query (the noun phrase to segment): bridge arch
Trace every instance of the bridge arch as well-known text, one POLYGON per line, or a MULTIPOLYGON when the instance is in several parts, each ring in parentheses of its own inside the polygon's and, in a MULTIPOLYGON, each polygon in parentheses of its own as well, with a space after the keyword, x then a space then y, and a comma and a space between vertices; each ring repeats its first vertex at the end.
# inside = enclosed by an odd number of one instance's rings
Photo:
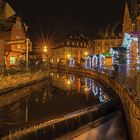
POLYGON ((89 56, 87 56, 85 62, 85 67, 87 68, 91 68, 91 57, 89 56))
POLYGON ((100 67, 104 67, 105 63, 105 56, 101 54, 100 57, 100 62, 99 60, 100 66, 100 67))
POLYGON ((92 67, 97 67, 98 65, 98 59, 97 55, 94 55, 92 58, 92 67))

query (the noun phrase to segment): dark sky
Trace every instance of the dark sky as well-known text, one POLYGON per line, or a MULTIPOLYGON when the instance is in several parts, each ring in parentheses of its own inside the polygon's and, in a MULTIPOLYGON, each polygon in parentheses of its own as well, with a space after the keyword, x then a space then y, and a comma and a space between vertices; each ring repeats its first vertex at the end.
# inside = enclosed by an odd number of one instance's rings
POLYGON ((35 37, 39 36, 41 33, 46 34, 49 36, 53 35, 55 37, 61 36, 62 32, 66 32, 72 29, 75 29, 79 31, 84 33, 89 36, 94 36, 99 28, 101 28, 105 25, 114 24, 117 22, 122 22, 123 11, 124 5, 125 0, 9 0, 10 5, 15 9, 15 11, 21 15, 26 24, 30 26, 30 34, 35 40, 35 37))

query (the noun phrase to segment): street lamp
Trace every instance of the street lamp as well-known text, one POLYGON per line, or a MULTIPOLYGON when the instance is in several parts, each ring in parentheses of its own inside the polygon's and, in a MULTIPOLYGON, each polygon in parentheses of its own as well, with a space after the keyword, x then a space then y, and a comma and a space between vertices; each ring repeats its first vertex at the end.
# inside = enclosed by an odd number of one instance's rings
POLYGON ((71 55, 69 54, 68 53, 67 58, 70 59, 71 55))
POLYGON ((43 49, 42 58, 43 62, 46 62, 48 55, 47 57, 48 50, 48 46, 44 45, 42 51, 43 49))
POLYGON ((88 52, 85 52, 85 56, 89 55, 88 54, 88 52))
POLYGON ((43 49, 44 53, 45 52, 49 51, 47 50, 47 46, 44 46, 43 49))

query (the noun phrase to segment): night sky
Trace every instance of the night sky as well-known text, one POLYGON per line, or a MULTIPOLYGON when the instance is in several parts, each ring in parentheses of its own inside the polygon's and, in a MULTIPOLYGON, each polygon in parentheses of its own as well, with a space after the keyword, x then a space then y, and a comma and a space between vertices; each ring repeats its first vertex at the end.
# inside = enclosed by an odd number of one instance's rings
POLYGON ((105 26, 115 24, 116 22, 120 23, 122 22, 124 6, 125 0, 11 0, 7 0, 9 3, 14 9, 23 19, 30 28, 29 29, 30 36, 34 39, 43 33, 43 34, 47 34, 48 36, 52 36, 55 38, 59 38, 63 32, 68 32, 73 29, 83 33, 90 37, 93 37, 97 32, 100 27, 100 29, 105 26))

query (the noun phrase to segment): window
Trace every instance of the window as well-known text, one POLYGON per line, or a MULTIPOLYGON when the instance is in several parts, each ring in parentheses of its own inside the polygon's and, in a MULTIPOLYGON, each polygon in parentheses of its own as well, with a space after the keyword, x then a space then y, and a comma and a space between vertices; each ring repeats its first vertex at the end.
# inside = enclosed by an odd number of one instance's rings
POLYGON ((11 56, 10 59, 10 64, 15 64, 16 62, 16 58, 13 56, 11 56))
POLYGON ((50 62, 53 63, 53 58, 52 59, 51 57, 50 62))
POLYGON ((59 58, 57 58, 57 64, 59 62, 59 58))
POLYGON ((67 45, 70 45, 70 42, 68 40, 67 45))
POLYGON ((77 42, 77 46, 79 46, 79 42, 77 42))
POLYGON ((74 42, 72 42, 72 46, 74 46, 74 42))
POLYGON ((19 43, 17 46, 18 49, 21 49, 21 45, 19 43))
POLYGON ((16 39, 21 39, 21 37, 20 36, 16 36, 16 39))

